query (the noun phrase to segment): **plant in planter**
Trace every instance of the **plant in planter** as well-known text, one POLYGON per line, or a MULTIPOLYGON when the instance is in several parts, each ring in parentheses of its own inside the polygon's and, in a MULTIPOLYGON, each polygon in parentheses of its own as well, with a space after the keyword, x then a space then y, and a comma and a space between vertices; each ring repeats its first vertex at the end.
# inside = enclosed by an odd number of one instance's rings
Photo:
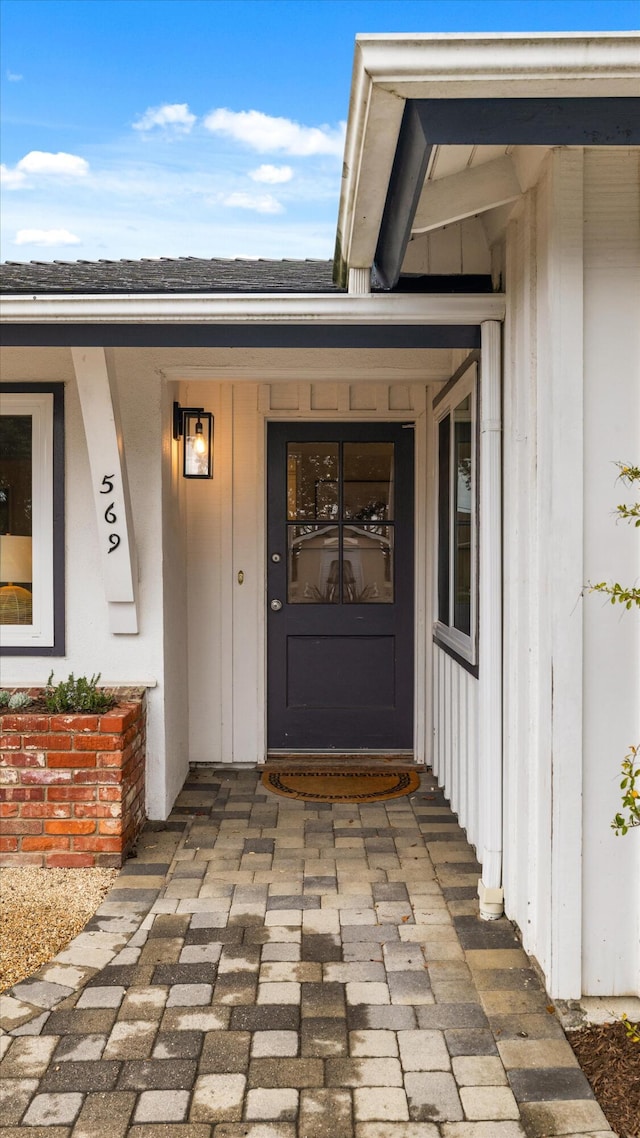
POLYGON ((0 690, 0 708, 5 707, 11 710, 24 710, 32 704, 33 700, 31 696, 26 692, 19 691, 12 693, 5 690, 0 690))
POLYGON ((83 866, 117 867, 122 864, 144 821, 145 724, 143 690, 98 688, 100 675, 74 677, 55 683, 51 672, 45 688, 29 692, 0 693, 0 812, 3 818, 3 833, 0 839, 0 865, 83 866))
POLYGON ((72 672, 66 681, 61 681, 53 687, 53 670, 49 675, 45 692, 45 702, 48 710, 52 712, 100 713, 105 712, 114 706, 117 701, 115 696, 111 692, 98 688, 100 673, 93 675, 90 680, 83 676, 75 678, 72 672))

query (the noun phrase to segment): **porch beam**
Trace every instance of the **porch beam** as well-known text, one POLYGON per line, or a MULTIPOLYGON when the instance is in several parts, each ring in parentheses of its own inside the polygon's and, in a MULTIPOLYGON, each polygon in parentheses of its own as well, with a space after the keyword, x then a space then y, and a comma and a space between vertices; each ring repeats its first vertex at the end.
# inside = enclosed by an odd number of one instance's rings
POLYGON ((138 630, 136 595, 136 563, 126 463, 123 445, 115 378, 103 348, 86 348, 72 347, 72 356, 87 441, 105 597, 108 607, 110 631, 114 634, 136 634, 138 630))
POLYGON ((565 97, 503 98, 488 98, 416 99, 414 106, 426 138, 439 145, 473 145, 477 146, 510 145, 555 147, 576 146, 631 146, 640 144, 640 97, 565 97))
POLYGON ((304 327, 253 327, 248 329, 210 325, 151 326, 147 325, 60 325, 15 325, 11 336, 3 337, 6 346, 46 347, 70 346, 125 348, 196 348, 317 349, 472 349, 480 347, 480 329, 476 324, 423 326, 304 327))
POLYGON ((505 157, 488 163, 427 183, 422 192, 412 226, 412 234, 424 233, 487 211, 514 201, 521 195, 522 189, 512 159, 505 157))
POLYGON ((412 229, 414 217, 423 188, 433 144, 429 140, 416 102, 411 101, 406 104, 401 126, 374 258, 376 274, 384 288, 393 288, 398 281, 412 229))

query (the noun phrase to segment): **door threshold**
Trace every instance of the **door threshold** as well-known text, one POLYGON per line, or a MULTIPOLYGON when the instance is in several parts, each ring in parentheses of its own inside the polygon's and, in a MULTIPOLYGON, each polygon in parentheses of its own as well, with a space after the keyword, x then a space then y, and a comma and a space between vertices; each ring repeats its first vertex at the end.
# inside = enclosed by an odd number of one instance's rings
POLYGON ((294 757, 326 758, 388 756, 412 759, 414 754, 412 749, 383 748, 373 749, 361 748, 355 749, 336 749, 324 751, 300 748, 295 750, 274 748, 267 751, 267 758, 294 757))
POLYGON ((370 769, 377 766, 382 769, 397 768, 409 768, 424 769, 422 764, 415 763, 413 751, 360 751, 332 751, 328 752, 308 751, 268 751, 264 767, 281 769, 293 765, 307 768, 317 766, 345 766, 370 769))

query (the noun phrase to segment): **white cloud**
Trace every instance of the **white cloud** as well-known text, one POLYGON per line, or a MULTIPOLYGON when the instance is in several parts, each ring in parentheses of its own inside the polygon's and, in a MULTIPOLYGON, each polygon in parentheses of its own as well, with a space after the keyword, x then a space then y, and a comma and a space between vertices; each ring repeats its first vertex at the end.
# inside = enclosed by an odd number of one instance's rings
POLYGON ((10 169, 3 164, 0 167, 0 184, 4 188, 8 190, 19 188, 25 182, 26 178, 25 174, 19 170, 15 169, 10 169))
POLYGON ((15 234, 14 245, 33 245, 49 247, 59 245, 74 245, 81 244, 81 239, 66 229, 21 229, 15 234))
POLYGON ((19 82, 23 80, 23 74, 14 73, 7 69, 6 77, 9 82, 19 82))
POLYGON ((180 133, 190 133, 197 116, 189 111, 188 103, 181 104, 165 104, 158 107, 148 108, 142 116, 132 125, 135 130, 148 131, 156 127, 171 128, 180 133))
POLYGON ((276 166, 267 164, 263 164, 255 170, 249 171, 249 177, 256 182, 271 184, 279 184, 289 182, 293 176, 293 169, 289 166, 276 166))
POLYGON ((78 156, 63 152, 53 153, 38 151, 31 151, 17 163, 16 170, 27 174, 60 175, 74 177, 85 177, 89 171, 89 165, 86 160, 78 156))
POLYGON ((344 149, 345 123, 334 129, 328 126, 316 127, 304 126, 286 118, 270 116, 254 110, 235 112, 223 107, 211 112, 204 120, 204 125, 209 131, 230 137, 262 153, 280 151, 292 155, 305 156, 325 154, 341 157, 344 149))
POLYGON ((270 194, 251 194, 240 191, 235 191, 222 199, 222 204, 227 207, 245 209, 264 214, 278 214, 284 212, 283 206, 270 194))

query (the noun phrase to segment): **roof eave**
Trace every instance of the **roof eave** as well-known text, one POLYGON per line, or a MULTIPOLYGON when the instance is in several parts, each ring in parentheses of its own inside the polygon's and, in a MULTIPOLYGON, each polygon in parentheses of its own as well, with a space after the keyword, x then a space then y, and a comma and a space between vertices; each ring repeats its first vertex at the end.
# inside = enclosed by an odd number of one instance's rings
POLYGON ((125 324, 323 324, 348 325, 379 323, 392 325, 429 324, 477 324, 489 319, 503 320, 505 311, 505 296, 497 293, 449 294, 380 293, 363 296, 351 296, 347 294, 273 294, 251 295, 138 293, 124 296, 120 294, 33 295, 5 294, 2 299, 1 323, 5 325, 68 323, 76 325, 125 324))
POLYGON ((370 268, 373 263, 405 103, 408 99, 477 98, 625 97, 637 95, 640 78, 640 33, 601 33, 461 35, 361 35, 357 36, 337 234, 335 281, 346 285, 349 268, 370 268))

